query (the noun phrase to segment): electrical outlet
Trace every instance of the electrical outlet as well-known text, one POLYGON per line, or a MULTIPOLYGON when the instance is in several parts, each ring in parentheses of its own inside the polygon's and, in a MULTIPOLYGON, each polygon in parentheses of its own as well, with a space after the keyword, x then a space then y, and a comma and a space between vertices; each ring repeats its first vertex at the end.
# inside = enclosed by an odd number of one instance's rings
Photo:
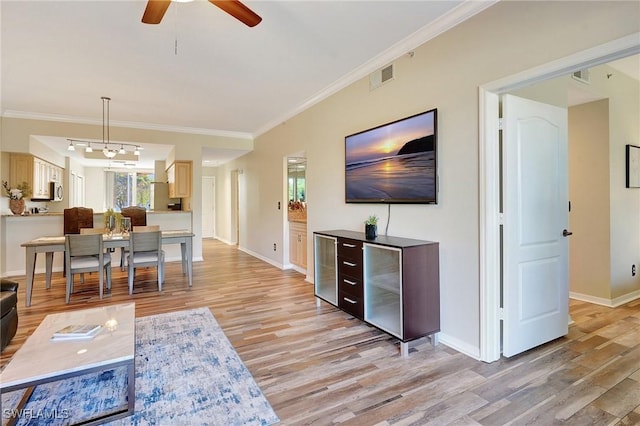
POLYGON ((277 250, 277 246, 275 242, 273 245, 273 251, 276 251, 277 250))
POLYGON ((636 266, 634 263, 632 266, 632 276, 635 276, 636 274, 636 266))

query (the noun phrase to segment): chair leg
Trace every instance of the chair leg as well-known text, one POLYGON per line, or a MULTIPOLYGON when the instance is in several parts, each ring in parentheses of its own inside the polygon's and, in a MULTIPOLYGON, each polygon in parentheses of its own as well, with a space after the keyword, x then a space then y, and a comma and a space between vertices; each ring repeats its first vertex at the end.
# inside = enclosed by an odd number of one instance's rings
POLYGON ((67 271, 66 278, 66 302, 68 305, 70 301, 70 297, 72 289, 73 275, 71 272, 67 271))
POLYGON ((106 282, 107 288, 107 289, 110 293, 111 289, 111 279, 112 273, 111 269, 111 265, 110 263, 107 267, 106 265, 106 276, 107 284, 106 282))
POLYGON ((157 269, 158 288, 158 291, 161 292, 162 290, 163 275, 162 271, 162 267, 160 262, 158 262, 157 269))
POLYGON ((120 265, 121 271, 125 271, 126 261, 125 251, 124 247, 121 247, 121 254, 120 265))
POLYGON ((99 270, 98 274, 99 276, 99 298, 102 299, 103 297, 104 276, 104 275, 102 270, 99 270))
POLYGON ((133 287, 133 282, 135 271, 135 270, 132 263, 130 262, 129 261, 128 268, 128 279, 129 291, 129 295, 132 295, 133 287))

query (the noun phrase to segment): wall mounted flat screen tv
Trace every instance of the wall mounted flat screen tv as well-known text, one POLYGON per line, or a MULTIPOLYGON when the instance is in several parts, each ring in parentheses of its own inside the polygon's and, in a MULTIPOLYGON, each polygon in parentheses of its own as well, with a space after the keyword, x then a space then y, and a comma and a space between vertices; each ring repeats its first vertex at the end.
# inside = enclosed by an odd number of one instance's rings
POLYGON ((345 137, 345 199, 347 203, 412 203, 433 204, 437 203, 437 109, 433 109, 345 137))

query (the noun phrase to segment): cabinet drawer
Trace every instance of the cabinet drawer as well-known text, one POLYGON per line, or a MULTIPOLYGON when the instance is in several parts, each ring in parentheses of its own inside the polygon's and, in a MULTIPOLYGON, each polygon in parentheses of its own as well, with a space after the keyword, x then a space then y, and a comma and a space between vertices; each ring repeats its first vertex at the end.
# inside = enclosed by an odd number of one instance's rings
POLYGON ((346 275, 340 274, 338 278, 338 290, 342 292, 347 293, 356 297, 363 298, 363 287, 361 278, 356 278, 346 275))
POLYGON ((362 261, 357 261, 357 260, 338 257, 338 271, 339 275, 345 275, 361 280, 363 268, 362 267, 362 261))
POLYGON ((364 315, 364 306, 362 298, 357 297, 347 293, 340 291, 338 299, 338 305, 341 309, 359 319, 363 319, 364 315))
POLYGON ((361 241, 339 238, 338 241, 338 256, 347 259, 352 259, 357 261, 357 263, 362 263, 362 243, 361 241))

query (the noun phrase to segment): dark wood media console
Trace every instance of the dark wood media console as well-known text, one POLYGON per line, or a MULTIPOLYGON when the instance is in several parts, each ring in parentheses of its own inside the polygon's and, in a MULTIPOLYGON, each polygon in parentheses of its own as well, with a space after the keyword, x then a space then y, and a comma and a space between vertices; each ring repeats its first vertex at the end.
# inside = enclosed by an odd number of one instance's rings
POLYGON ((319 304, 321 299, 380 329, 401 340, 401 351, 403 356, 408 356, 408 341, 430 335, 436 345, 436 333, 440 331, 439 277, 439 243, 397 237, 379 236, 374 240, 366 240, 364 233, 344 230, 314 232, 315 281, 315 295, 319 304))

